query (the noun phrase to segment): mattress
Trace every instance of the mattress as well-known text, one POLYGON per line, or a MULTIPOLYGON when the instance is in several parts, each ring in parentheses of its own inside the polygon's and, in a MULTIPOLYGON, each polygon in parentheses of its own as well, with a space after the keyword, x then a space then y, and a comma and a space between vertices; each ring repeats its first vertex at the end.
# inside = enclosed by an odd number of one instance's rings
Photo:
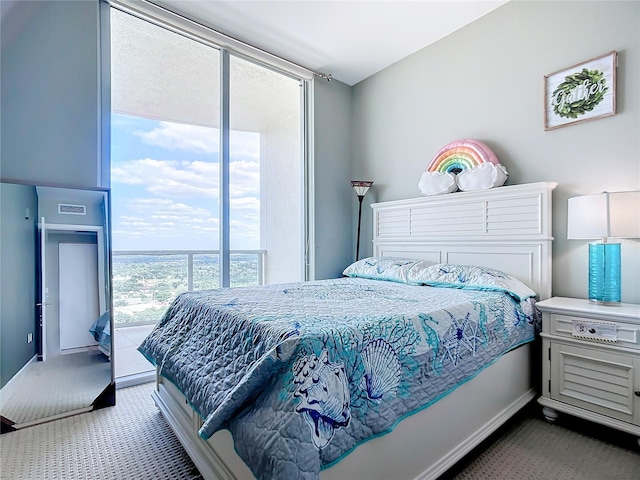
POLYGON ((400 420, 431 405, 474 376, 505 353, 534 339, 538 321, 533 297, 519 295, 507 289, 435 282, 438 286, 365 278, 343 278, 270 286, 221 289, 186 293, 177 297, 160 322, 138 349, 180 390, 204 421, 198 433, 204 440, 220 429, 230 429, 236 450, 257 478, 317 478, 320 470, 334 464, 363 442, 389 432, 400 420))

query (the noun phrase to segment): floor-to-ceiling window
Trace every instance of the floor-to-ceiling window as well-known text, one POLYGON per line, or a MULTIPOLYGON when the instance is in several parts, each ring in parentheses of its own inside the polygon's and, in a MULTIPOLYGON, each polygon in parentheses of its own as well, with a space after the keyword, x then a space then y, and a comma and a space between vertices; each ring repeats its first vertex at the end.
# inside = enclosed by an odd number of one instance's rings
POLYGON ((303 280, 303 184, 303 81, 207 42, 197 41, 174 30, 111 8, 111 171, 113 246, 113 291, 117 378, 152 369, 136 351, 137 346, 178 293, 190 290, 303 280), (228 276, 221 275, 226 261, 228 276))

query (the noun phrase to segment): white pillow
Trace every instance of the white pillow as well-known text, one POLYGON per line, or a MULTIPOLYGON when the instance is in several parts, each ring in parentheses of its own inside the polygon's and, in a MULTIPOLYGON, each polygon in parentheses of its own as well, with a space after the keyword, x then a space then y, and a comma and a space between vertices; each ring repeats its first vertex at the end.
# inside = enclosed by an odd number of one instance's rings
POLYGON ((346 268, 343 272, 344 276, 391 281, 405 283, 414 283, 409 280, 409 274, 415 268, 418 273, 434 263, 429 261, 404 258, 399 257, 379 256, 377 257, 369 257, 353 263, 346 268))
POLYGON ((442 263, 434 264, 422 269, 416 268, 409 271, 407 278, 407 283, 443 287, 478 290, 498 291, 508 293, 519 301, 523 301, 530 297, 535 297, 536 293, 520 281, 508 274, 499 270, 486 267, 442 263))

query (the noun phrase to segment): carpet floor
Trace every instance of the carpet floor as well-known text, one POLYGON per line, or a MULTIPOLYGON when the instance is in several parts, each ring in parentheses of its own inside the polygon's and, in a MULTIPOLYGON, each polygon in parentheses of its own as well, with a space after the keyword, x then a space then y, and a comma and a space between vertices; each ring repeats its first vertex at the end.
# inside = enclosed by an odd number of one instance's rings
MULTIPOLYGON (((140 479, 169 480, 199 480, 202 478, 149 397, 154 385, 146 384, 118 390, 116 406, 51 422, 2 435, 0 439, 0 475, 2 479, 23 480, 107 480, 140 479)), ((634 437, 586 422, 562 417, 558 424, 550 425, 540 417, 538 408, 532 407, 526 409, 500 429, 445 475, 442 479, 469 480, 640 480, 640 450, 634 437)))
POLYGON ((544 418, 538 405, 533 403, 472 452, 441 479, 472 480, 640 480, 640 449, 635 436, 562 414, 556 424, 549 424, 544 418))

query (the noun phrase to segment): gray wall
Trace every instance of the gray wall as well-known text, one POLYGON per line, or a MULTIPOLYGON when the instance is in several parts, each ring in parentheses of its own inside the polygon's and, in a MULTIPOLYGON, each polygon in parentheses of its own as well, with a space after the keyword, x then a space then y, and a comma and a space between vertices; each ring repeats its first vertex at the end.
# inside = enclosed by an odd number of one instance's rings
MULTIPOLYGON (((383 201, 420 196, 416 185, 420 175, 439 148, 456 139, 471 138, 483 141, 491 147, 510 173, 507 184, 547 181, 559 182, 553 197, 553 295, 583 298, 587 297, 587 241, 566 240, 566 203, 569 196, 608 191, 640 189, 640 92, 638 80, 640 76, 640 2, 531 2, 511 1, 464 28, 389 67, 353 87, 352 152, 353 176, 375 181, 370 200, 383 201), (618 50, 617 115, 549 131, 543 129, 543 76, 603 54, 618 50)), ((623 302, 640 303, 640 243, 634 239, 623 242, 623 302)), ((362 242, 371 253, 371 225, 364 230, 368 238, 362 242)))
POLYGON ((37 192, 41 197, 38 204, 39 212, 39 217, 45 217, 46 223, 50 224, 101 226, 106 226, 104 211, 107 200, 107 192, 70 189, 55 189, 57 197, 48 192, 42 197, 38 186, 37 192), (58 208, 59 204, 66 204, 84 206, 86 215, 62 214, 58 213, 58 208))
POLYGON ((2 74, 0 91, 1 115, 1 128, 0 176, 5 179, 11 179, 34 183, 49 183, 85 187, 100 186, 99 171, 100 130, 99 103, 101 99, 99 85, 99 5, 97 1, 16 2, 3 0, 0 4, 2 24, 0 30, 0 66, 2 74))
POLYGON ((351 87, 335 80, 330 82, 316 79, 314 87, 313 118, 315 136, 314 140, 313 197, 315 204, 314 220, 315 266, 315 279, 339 277, 345 267, 353 261, 355 254, 355 233, 351 223, 354 208, 357 204, 357 198, 350 184, 351 176, 350 158, 351 154, 351 87))
POLYGON ((16 185, 1 183, 0 188, 0 370, 0 389, 36 354, 36 267, 37 199, 34 186, 16 185), (27 333, 33 333, 33 343, 27 343, 27 333), (30 216, 25 217, 27 208, 30 216))

